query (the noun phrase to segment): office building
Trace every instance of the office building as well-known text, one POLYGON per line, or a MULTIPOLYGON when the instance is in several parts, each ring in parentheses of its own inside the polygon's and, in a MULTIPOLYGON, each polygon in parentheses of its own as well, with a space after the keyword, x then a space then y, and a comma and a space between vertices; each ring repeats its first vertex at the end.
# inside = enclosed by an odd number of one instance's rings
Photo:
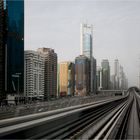
POLYGON ((122 66, 120 66, 120 70, 119 83, 119 89, 122 89, 123 90, 128 88, 128 81, 126 77, 125 73, 122 66))
POLYGON ((119 77, 119 61, 120 60, 116 59, 114 61, 114 72, 115 80, 114 85, 114 89, 119 89, 119 83, 120 85, 119 80, 120 82, 119 77))
POLYGON ((60 66, 59 69, 59 87, 60 97, 67 96, 73 96, 74 94, 74 83, 75 79, 74 68, 74 63, 73 63, 69 61, 67 62, 62 62, 58 65, 60 66))
POLYGON ((124 87, 124 81, 125 83, 124 79, 125 81, 124 77, 125 79, 124 75, 125 76, 123 69, 123 68, 120 64, 120 68, 119 79, 119 89, 123 89, 124 87))
POLYGON ((2 0, 0 0, 0 101, 4 99, 5 97, 5 92, 4 94, 5 86, 5 31, 6 33, 5 26, 5 14, 4 5, 4 1, 2 0))
POLYGON ((94 81, 93 74, 93 26, 91 25, 85 24, 81 24, 81 55, 85 55, 87 58, 88 56, 88 58, 90 62, 90 78, 89 76, 90 80, 90 92, 93 93, 94 84, 93 81, 94 81))
POLYGON ((44 55, 45 59, 45 74, 44 79, 45 77, 44 81, 45 79, 44 86, 45 90, 44 91, 44 98, 49 100, 49 99, 58 97, 57 96, 57 55, 54 51, 53 49, 49 48, 39 48, 38 51, 39 52, 44 55))
POLYGON ((88 95, 90 90, 89 91, 90 86, 89 83, 90 83, 89 79, 90 80, 89 78, 90 74, 90 70, 89 61, 88 57, 84 56, 85 55, 81 55, 77 57, 76 56, 75 63, 75 89, 76 95, 83 96, 88 95))
POLYGON ((115 90, 115 75, 113 75, 115 74, 111 75, 110 80, 111 84, 110 88, 113 90, 115 90))
POLYGON ((102 88, 102 68, 101 67, 97 67, 97 82, 96 80, 97 84, 97 90, 101 90, 102 88))
POLYGON ((57 98, 61 97, 60 96, 60 82, 59 84, 60 79, 59 81, 60 75, 60 64, 58 62, 57 67, 57 98))
POLYGON ((24 0, 7 0, 4 2, 6 2, 7 20, 7 28, 8 30, 6 44, 6 63, 5 61, 6 67, 6 75, 5 77, 6 81, 6 85, 5 87, 7 92, 10 93, 14 93, 18 91, 19 89, 20 95, 23 95, 24 89, 24 0), (14 75, 18 75, 19 79, 19 84, 18 82, 18 78, 14 75))
POLYGON ((110 70, 109 61, 105 59, 101 62, 102 72, 102 88, 103 90, 107 90, 110 89, 110 70))
POLYGON ((97 68, 96 60, 97 59, 93 58, 93 93, 96 94, 97 86, 97 78, 96 73, 97 71, 96 66, 97 68))
POLYGON ((41 53, 34 51, 32 51, 28 50, 30 51, 25 51, 24 56, 24 64, 25 62, 24 67, 25 67, 24 74, 25 74, 24 76, 25 80, 24 78, 25 85, 24 83, 25 88, 24 86, 25 97, 31 98, 44 99, 44 69, 45 71, 44 66, 45 66, 44 55, 41 54, 41 53))

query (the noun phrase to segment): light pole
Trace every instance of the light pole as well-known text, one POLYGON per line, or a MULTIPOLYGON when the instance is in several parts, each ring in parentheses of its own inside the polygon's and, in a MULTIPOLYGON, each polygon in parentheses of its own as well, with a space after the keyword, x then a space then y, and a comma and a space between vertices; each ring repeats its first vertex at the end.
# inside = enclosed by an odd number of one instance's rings
POLYGON ((13 74, 12 77, 17 78, 18 82, 17 93, 18 91, 18 105, 19 103, 19 78, 21 74, 22 73, 15 73, 17 74, 13 74))

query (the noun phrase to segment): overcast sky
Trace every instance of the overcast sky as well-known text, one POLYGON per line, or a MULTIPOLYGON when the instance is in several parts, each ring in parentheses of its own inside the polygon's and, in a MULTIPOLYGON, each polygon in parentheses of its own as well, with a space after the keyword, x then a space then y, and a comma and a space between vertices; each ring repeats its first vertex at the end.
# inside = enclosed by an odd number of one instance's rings
POLYGON ((97 61, 99 66, 102 59, 109 59, 112 71, 113 71, 113 63, 115 58, 119 59, 120 63, 124 68, 125 73, 128 77, 130 85, 136 85, 138 82, 138 72, 140 52, 140 0, 122 0, 107 0, 109 1, 101 0, 39 0, 26 0, 25 5, 26 10, 25 23, 25 49, 31 49, 35 50, 40 47, 48 47, 53 48, 58 55, 58 60, 61 61, 71 60, 74 61, 75 57, 80 54, 80 23, 84 23, 93 24, 94 29, 93 34, 94 37, 93 42, 93 54, 97 61))

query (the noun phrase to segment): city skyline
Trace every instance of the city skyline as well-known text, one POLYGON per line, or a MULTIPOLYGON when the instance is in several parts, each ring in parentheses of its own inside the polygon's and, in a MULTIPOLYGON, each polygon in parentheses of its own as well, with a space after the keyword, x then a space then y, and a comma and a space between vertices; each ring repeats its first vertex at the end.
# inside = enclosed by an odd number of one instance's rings
POLYGON ((61 61, 67 60, 74 61, 74 58, 80 54, 80 23, 84 23, 93 24, 93 55, 97 60, 98 66, 102 59, 108 59, 112 63, 111 68, 113 72, 113 63, 114 59, 118 59, 124 67, 124 69, 131 85, 136 85, 138 80, 138 68, 139 46, 140 42, 138 38, 140 34, 140 30, 139 26, 140 20, 139 15, 140 11, 139 8, 140 2, 136 1, 132 2, 133 1, 105 1, 107 2, 99 1, 64 1, 32 1, 30 0, 25 2, 25 49, 31 49, 35 50, 39 47, 44 47, 42 46, 50 47, 54 49, 58 55, 58 60, 61 61))
POLYGON ((140 20, 139 16, 140 12, 139 8, 140 2, 133 2, 129 0, 41 0, 0 0, 0 126, 0 139, 92 139, 140 139, 140 55, 137 59, 137 53, 139 53, 140 20), (139 82, 137 86, 138 78, 139 82))

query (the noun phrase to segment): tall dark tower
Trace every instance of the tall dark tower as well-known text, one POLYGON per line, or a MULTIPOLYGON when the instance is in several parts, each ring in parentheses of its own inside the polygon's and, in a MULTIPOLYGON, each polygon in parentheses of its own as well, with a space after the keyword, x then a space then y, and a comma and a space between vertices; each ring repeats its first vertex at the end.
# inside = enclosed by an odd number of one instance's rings
POLYGON ((89 70, 90 71, 89 67, 90 69, 89 65, 90 61, 89 61, 88 57, 85 56, 85 55, 81 55, 75 58, 75 90, 77 95, 82 96, 88 95, 89 93, 90 84, 89 84, 90 82, 90 78, 89 78, 90 76, 89 70))
POLYGON ((24 0, 6 0, 7 16, 7 26, 8 30, 6 44, 6 83, 6 91, 9 93, 13 93, 18 91, 18 89, 20 93, 23 93, 24 91, 24 0), (19 75, 19 79, 16 77, 13 76, 15 75, 19 75))
POLYGON ((5 98, 4 90, 5 84, 5 30, 6 32, 5 24, 6 26, 5 21, 5 14, 4 5, 4 1, 2 0, 0 0, 0 101, 4 98, 5 98))

